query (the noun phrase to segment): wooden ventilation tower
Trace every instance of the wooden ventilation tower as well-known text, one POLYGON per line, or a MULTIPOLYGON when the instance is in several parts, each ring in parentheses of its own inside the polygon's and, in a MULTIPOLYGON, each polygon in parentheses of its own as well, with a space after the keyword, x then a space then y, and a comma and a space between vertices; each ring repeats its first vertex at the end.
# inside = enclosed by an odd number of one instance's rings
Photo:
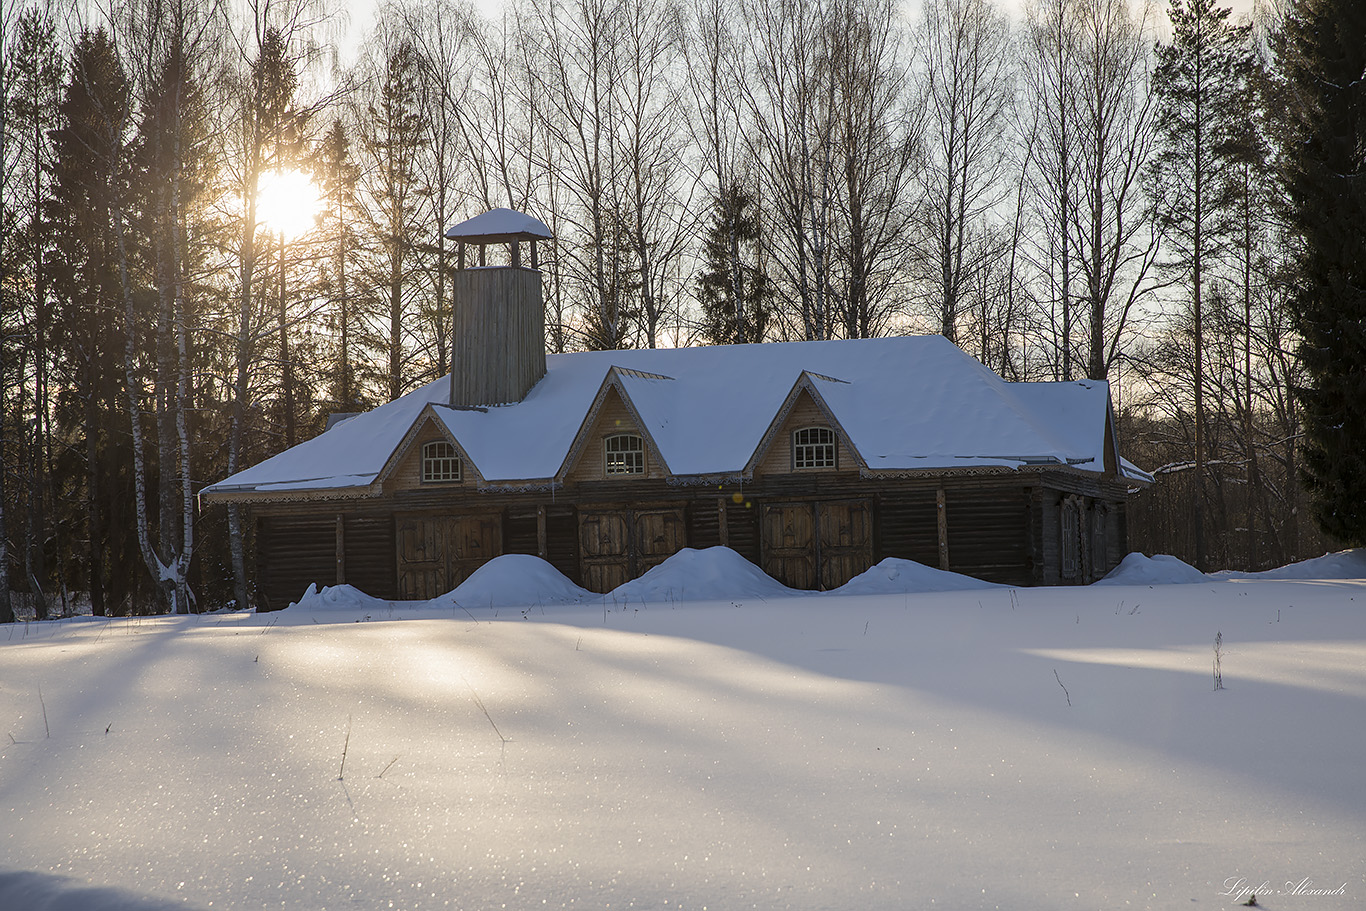
POLYGON ((457 271, 453 282, 454 312, 450 405, 466 407, 506 404, 521 401, 546 372, 543 301, 536 242, 553 237, 547 226, 534 217, 505 208, 497 208, 450 228, 444 236, 457 242, 457 271), (487 246, 508 244, 508 265, 486 266, 487 246), (522 243, 529 243, 529 267, 522 264, 522 243), (478 252, 473 265, 466 261, 470 246, 478 252))

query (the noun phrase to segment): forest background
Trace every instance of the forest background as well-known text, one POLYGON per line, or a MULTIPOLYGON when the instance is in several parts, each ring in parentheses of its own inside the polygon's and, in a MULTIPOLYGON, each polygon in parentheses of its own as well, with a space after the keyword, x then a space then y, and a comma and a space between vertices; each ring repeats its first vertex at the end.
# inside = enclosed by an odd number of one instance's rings
POLYGON ((236 509, 198 511, 197 490, 321 431, 329 415, 370 409, 449 370, 453 253, 443 228, 498 205, 537 215, 556 235, 541 251, 549 351, 942 333, 1008 380, 1107 379, 1126 456, 1157 477, 1129 501, 1130 549, 1176 554, 1202 568, 1280 566, 1352 538, 1316 516, 1302 483, 1305 436, 1296 280, 1305 247, 1285 158, 1295 141, 1286 5, 1259 5, 1237 19, 1210 0, 1177 0, 1166 10, 1114 0, 1036 0, 1009 12, 989 0, 927 0, 912 12, 886 0, 511 0, 496 17, 462 2, 386 0, 356 37, 338 0, 52 0, 5 3, 0 247, 0 619, 69 611, 86 598, 97 615, 252 604, 244 520, 236 509))

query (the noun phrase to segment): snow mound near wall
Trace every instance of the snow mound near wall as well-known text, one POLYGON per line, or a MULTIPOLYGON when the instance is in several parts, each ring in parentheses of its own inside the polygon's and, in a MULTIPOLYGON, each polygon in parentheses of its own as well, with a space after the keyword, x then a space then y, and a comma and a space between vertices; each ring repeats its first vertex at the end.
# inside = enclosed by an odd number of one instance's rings
POLYGON ((984 581, 970 576, 929 567, 914 561, 889 557, 829 593, 833 595, 864 595, 938 592, 1004 587, 997 584, 984 581))
POLYGON ((289 603, 288 608, 306 611, 340 611, 369 609, 389 603, 371 596, 349 585, 326 586, 320 590, 316 583, 311 583, 298 601, 289 603))
POLYGON ((1258 572, 1224 571, 1212 574, 1214 578, 1233 580, 1239 579, 1258 580, 1351 580, 1366 579, 1366 547, 1327 554, 1274 569, 1258 572))
POLYGON ((549 563, 533 555, 506 554, 488 561, 451 592, 429 602, 435 606, 448 606, 453 603, 468 608, 571 604, 594 600, 600 596, 576 585, 549 563))
POLYGON ((1157 555, 1150 557, 1138 552, 1128 554, 1119 565, 1094 585, 1145 585, 1168 584, 1191 584, 1209 581, 1207 576, 1194 567, 1171 555, 1157 555))
POLYGON ((641 576, 616 588, 607 597, 620 601, 660 602, 728 600, 746 598, 778 598, 799 596, 809 593, 788 588, 764 573, 755 565, 728 547, 717 546, 704 549, 684 548, 641 576))

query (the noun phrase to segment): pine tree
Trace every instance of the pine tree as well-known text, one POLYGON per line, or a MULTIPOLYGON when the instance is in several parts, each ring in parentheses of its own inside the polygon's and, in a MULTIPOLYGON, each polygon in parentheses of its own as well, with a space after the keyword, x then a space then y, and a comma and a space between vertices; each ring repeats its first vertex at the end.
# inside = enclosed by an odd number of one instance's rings
POLYGON ((1315 517, 1321 530, 1348 545, 1366 545, 1366 231, 1366 45, 1366 7, 1357 0, 1300 0, 1290 7, 1276 48, 1286 88, 1283 179, 1290 202, 1289 218, 1302 244, 1294 271, 1291 304, 1302 340, 1297 354, 1308 374, 1308 382, 1297 390, 1306 429, 1303 478, 1314 503, 1315 517))
POLYGON ((704 249, 705 267, 696 280, 697 295, 702 311, 701 329, 705 338, 713 344, 744 344, 764 341, 770 315, 771 292, 767 278, 756 263, 760 237, 759 221, 750 194, 740 185, 732 183, 722 188, 715 202, 713 221, 706 237, 704 249))
POLYGON ((1215 0, 1174 0, 1168 11, 1174 29, 1171 43, 1157 46, 1159 65, 1151 82, 1158 106, 1159 151, 1152 161, 1148 183, 1151 197, 1160 201, 1158 217, 1173 256, 1168 268, 1184 278, 1190 298, 1194 353, 1195 469, 1198 494, 1193 502, 1196 565, 1203 568, 1205 553, 1203 525, 1206 463, 1204 385, 1204 289, 1233 225, 1237 188, 1235 160, 1239 151, 1236 131, 1251 60, 1248 26, 1229 23, 1230 8, 1216 6, 1215 0))

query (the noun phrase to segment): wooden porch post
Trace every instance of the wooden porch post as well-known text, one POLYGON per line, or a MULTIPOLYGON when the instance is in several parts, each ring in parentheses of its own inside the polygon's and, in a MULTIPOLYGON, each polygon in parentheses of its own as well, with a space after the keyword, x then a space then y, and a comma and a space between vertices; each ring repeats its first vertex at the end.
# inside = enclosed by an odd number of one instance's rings
POLYGON ((948 532, 946 505, 946 495, 944 490, 941 486, 936 492, 939 559, 939 568, 946 571, 950 570, 947 530, 948 532))
POLYGON ((346 582, 345 552, 345 527, 343 515, 337 514, 335 522, 335 545, 336 575, 335 584, 340 585, 346 582))
POLYGON ((718 498, 718 525, 719 545, 728 547, 728 529, 726 497, 722 496, 718 498))
POLYGON ((544 505, 537 507, 537 542, 538 556, 542 559, 547 559, 548 550, 547 539, 547 534, 546 511, 544 505))

